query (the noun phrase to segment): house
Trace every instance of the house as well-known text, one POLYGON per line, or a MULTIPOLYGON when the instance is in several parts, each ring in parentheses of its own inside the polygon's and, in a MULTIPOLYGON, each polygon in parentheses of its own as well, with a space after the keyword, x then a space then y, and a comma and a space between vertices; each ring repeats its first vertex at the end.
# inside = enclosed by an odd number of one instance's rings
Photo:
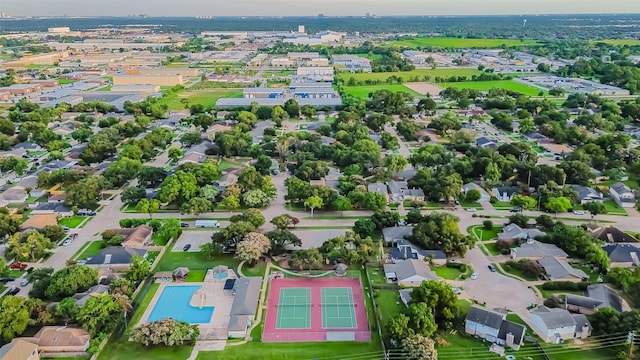
POLYGON ((568 339, 572 339, 576 337, 576 321, 570 312, 568 310, 557 308, 549 308, 545 306, 542 306, 530 312, 531 325, 543 341, 556 344, 568 339))
POLYGON ((591 334, 593 328, 588 319, 586 315, 582 314, 571 314, 571 315, 576 323, 575 336, 573 336, 577 339, 585 339, 592 335, 591 334))
POLYGON ((415 259, 410 259, 408 260, 400 260, 390 264, 385 264, 383 265, 387 281, 397 282, 398 285, 410 287, 420 286, 423 281, 434 280, 438 280, 438 276, 431 270, 427 262, 415 259))
POLYGON ((91 259, 87 260, 86 265, 93 266, 126 269, 128 269, 130 265, 132 257, 137 255, 146 258, 147 256, 147 251, 142 249, 137 249, 119 246, 109 246, 109 247, 102 249, 98 254, 93 256, 91 259))
POLYGON ((238 179, 237 175, 233 173, 228 173, 224 175, 223 175, 221 179, 218 181, 218 185, 222 187, 227 187, 237 183, 238 179))
POLYGON ((413 227, 409 226, 397 226, 393 227, 387 227, 382 229, 382 233, 385 243, 392 244, 399 241, 404 241, 405 239, 413 234, 413 227))
POLYGON ((247 328, 249 328, 255 316, 261 289, 262 279, 259 277, 241 277, 235 281, 232 291, 234 298, 231 308, 228 330, 228 337, 245 338, 247 328))
POLYGON ((543 275, 547 280, 556 281, 580 281, 588 279, 588 275, 583 271, 572 267, 563 259, 559 259, 549 256, 547 256, 537 261, 545 271, 543 275))
POLYGON ((107 285, 98 284, 98 285, 93 286, 81 293, 77 293, 72 296, 75 300, 75 304, 80 307, 85 305, 89 298, 94 297, 100 296, 108 293, 110 287, 107 285))
POLYGON ((58 214, 37 214, 29 217, 26 221, 21 224, 21 230, 24 231, 32 229, 38 230, 42 230, 44 227, 49 226, 57 225, 58 219, 58 214))
POLYGON ((521 259, 538 260, 542 259, 544 257, 554 257, 566 259, 568 257, 567 253, 553 244, 548 244, 533 240, 528 240, 527 242, 522 244, 518 247, 511 249, 511 257, 515 260, 521 259))
POLYGON ((486 309, 474 305, 469 310, 465 319, 465 333, 478 337, 502 346, 508 346, 517 351, 523 343, 526 329, 523 325, 514 323, 510 321, 506 320, 506 313, 486 309))
POLYGON ((408 306, 410 301, 411 301, 411 294, 413 290, 414 289, 400 289, 399 291, 399 295, 401 299, 401 301, 406 305, 404 306, 408 306))
POLYGON ((39 351, 43 356, 50 357, 64 356, 64 354, 78 354, 85 353, 89 346, 90 340, 90 334, 82 328, 63 326, 43 326, 33 337, 20 339, 28 342, 37 345, 39 351))
POLYGON ((629 187, 623 183, 618 182, 610 186, 609 191, 610 195, 615 201, 618 205, 624 208, 631 208, 635 207, 636 200, 635 199, 635 195, 633 191, 629 187))
POLYGON ((486 137, 479 137, 476 141, 475 143, 477 147, 484 148, 488 147, 491 148, 496 149, 498 148, 498 144, 494 141, 486 137))
POLYGON ((572 312, 589 315, 603 308, 611 308, 619 312, 623 312, 622 300, 616 291, 610 287, 604 284, 594 284, 587 287, 586 295, 584 296, 571 294, 565 294, 565 309, 572 312))
POLYGON ((0 348, 0 359, 7 360, 39 360, 40 356, 38 350, 38 346, 34 344, 24 340, 20 338, 15 338, 9 343, 1 347, 0 348))
POLYGON ((147 246, 154 245, 152 238, 153 230, 154 229, 147 225, 141 225, 135 228, 111 229, 118 234, 122 235, 126 238, 121 245, 124 247, 141 248, 147 246))
POLYGON ((596 224, 592 224, 587 226, 587 230, 597 239, 610 244, 621 243, 629 243, 635 246, 637 245, 638 241, 635 237, 615 227, 611 226, 607 226, 603 227, 596 224))
POLYGON ((53 195, 49 196, 48 201, 50 203, 54 202, 57 203, 64 203, 64 202, 66 199, 66 195, 65 193, 61 193, 59 194, 51 194, 53 195))
POLYGON ((419 201, 424 201, 425 195, 423 190, 414 188, 410 189, 406 181, 390 181, 386 183, 388 190, 391 195, 391 200, 399 202, 404 200, 419 201))
POLYGON ((0 194, 0 205, 5 206, 9 204, 22 204, 26 202, 29 196, 24 187, 20 186, 13 186, 0 194))
POLYGON ((60 202, 43 202, 45 203, 40 203, 36 205, 31 213, 32 215, 41 214, 55 214, 64 217, 74 215, 71 209, 60 202))
POLYGON ((510 202, 513 196, 519 194, 521 190, 517 187, 499 187, 497 188, 492 188, 491 190, 494 195, 498 200, 498 201, 505 202, 510 202))
POLYGON ((610 267, 622 267, 629 268, 634 267, 640 265, 640 250, 634 244, 624 243, 616 243, 614 244, 609 244, 602 247, 605 251, 610 259, 610 267))
POLYGON ((544 236, 545 233, 537 229, 524 229, 516 224, 510 224, 503 227, 502 232, 498 234, 498 240, 516 240, 533 239, 539 236, 544 236))
POLYGON ((396 173, 393 177, 398 180, 405 181, 412 179, 416 174, 418 170, 413 169, 407 169, 400 172, 396 173))
POLYGON ((580 204, 584 204, 588 202, 597 201, 603 201, 604 199, 602 193, 592 188, 584 186, 578 185, 571 185, 571 187, 578 195, 578 199, 580 204))
POLYGON ((375 192, 384 195, 386 199, 388 197, 387 188, 386 184, 378 182, 374 183, 371 183, 367 185, 368 192, 375 192))
POLYGON ((389 256, 392 262, 400 260, 414 259, 423 260, 426 258, 436 265, 445 265, 447 261, 445 252, 438 250, 424 250, 406 240, 401 239, 395 241, 396 245, 390 249, 389 256))
POLYGON ((477 201, 484 202, 489 202, 491 197, 489 193, 476 183, 468 183, 463 185, 462 189, 462 193, 466 195, 469 190, 478 190, 480 193, 480 199, 477 201))
POLYGON ((187 163, 200 164, 204 162, 206 160, 207 156, 201 153, 197 152, 189 152, 183 156, 180 160, 178 160, 177 164, 180 165, 187 163))

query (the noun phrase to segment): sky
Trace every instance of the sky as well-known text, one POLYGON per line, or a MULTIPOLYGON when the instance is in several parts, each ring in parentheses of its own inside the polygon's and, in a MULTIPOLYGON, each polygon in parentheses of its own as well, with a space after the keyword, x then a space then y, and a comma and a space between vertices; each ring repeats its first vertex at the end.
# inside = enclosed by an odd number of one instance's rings
POLYGON ((367 13, 383 16, 388 15, 478 15, 587 13, 591 14, 606 13, 640 13, 640 0, 445 0, 0 0, 0 11, 11 16, 123 16, 139 14, 151 16, 314 16, 321 13, 328 16, 343 15, 363 15, 367 13))

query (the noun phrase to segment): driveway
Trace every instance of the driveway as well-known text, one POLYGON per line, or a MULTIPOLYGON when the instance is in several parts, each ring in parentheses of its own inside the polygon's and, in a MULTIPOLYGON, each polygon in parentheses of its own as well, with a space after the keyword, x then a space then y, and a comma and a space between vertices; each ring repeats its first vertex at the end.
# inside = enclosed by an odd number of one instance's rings
POLYGON ((211 242, 211 237, 214 231, 195 231, 183 231, 182 235, 178 239, 172 249, 172 252, 183 252, 183 247, 187 244, 191 244, 191 248, 187 252, 199 252, 201 245, 211 242))
POLYGON ((491 272, 488 268, 489 262, 479 248, 477 247, 469 251, 465 257, 466 262, 473 267, 474 271, 480 274, 476 280, 467 279, 462 283, 467 297, 481 303, 485 303, 487 308, 494 308, 498 307, 521 312, 533 303, 541 303, 543 299, 537 299, 532 290, 524 283, 496 272, 491 272))

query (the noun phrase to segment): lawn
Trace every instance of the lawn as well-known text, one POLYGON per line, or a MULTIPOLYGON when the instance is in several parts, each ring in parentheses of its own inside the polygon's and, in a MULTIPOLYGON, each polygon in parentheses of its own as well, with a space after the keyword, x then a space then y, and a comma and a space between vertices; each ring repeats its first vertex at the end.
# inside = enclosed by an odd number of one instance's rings
POLYGON ((239 261, 228 255, 220 255, 215 257, 214 260, 209 260, 199 252, 175 252, 167 250, 160 261, 155 271, 172 271, 179 267, 187 267, 191 270, 206 270, 217 265, 226 265, 231 268, 237 268, 239 261))
MULTIPOLYGON (((533 276, 526 274, 521 270, 513 266, 512 266, 505 263, 503 264, 502 265, 502 269, 507 273, 521 278, 529 281, 533 281, 540 280, 535 276, 533 276)), ((495 245, 493 244, 487 244, 490 245, 495 245)))
POLYGON ((595 40, 589 41, 593 44, 598 43, 604 43, 612 45, 624 46, 625 45, 632 46, 636 46, 640 45, 640 40, 636 39, 607 39, 603 40, 595 40))
POLYGON ((441 69, 416 69, 411 71, 399 72, 358 73, 341 73, 337 74, 338 77, 346 82, 352 77, 357 81, 374 80, 384 81, 391 76, 397 76, 403 78, 405 82, 416 77, 422 79, 426 76, 431 79, 435 79, 435 77, 439 77, 444 78, 454 76, 465 76, 469 78, 473 75, 477 75, 482 73, 482 71, 472 68, 443 68, 441 69))
POLYGON ((75 228, 79 227, 82 222, 89 217, 83 216, 72 216, 70 217, 65 217, 61 219, 58 223, 58 225, 62 226, 66 226, 70 228, 75 228))
POLYGON ((483 210, 483 206, 478 202, 472 202, 460 201, 460 206, 465 209, 470 208, 475 208, 479 210, 483 210))
POLYGON ((102 248, 103 242, 104 241, 93 241, 81 252, 79 256, 76 257, 76 260, 82 260, 88 258, 86 257, 91 257, 99 253, 102 248))
POLYGON ((367 266, 366 268, 368 276, 374 286, 377 285, 388 285, 384 275, 384 273, 383 269, 379 267, 375 267, 367 266))
POLYGON ((381 324, 382 329, 385 329, 388 322, 402 312, 405 308, 405 306, 400 298, 398 290, 379 290, 375 289, 375 295, 376 303, 378 312, 380 316, 381 324))
POLYGON ((457 49, 472 48, 498 48, 503 45, 509 47, 525 45, 532 45, 541 44, 535 40, 496 39, 486 38, 473 39, 465 38, 428 37, 414 37, 389 42, 390 45, 412 48, 426 48, 430 47, 435 48, 453 48, 457 49))
POLYGON ((476 236, 476 238, 482 241, 492 240, 497 239, 497 234, 502 231, 502 226, 493 226, 491 230, 486 229, 481 225, 474 225, 467 228, 467 232, 476 236))
POLYGON ((206 270, 190 270, 185 282, 200 282, 204 281, 206 273, 206 270))
POLYGON ((25 272, 26 271, 18 270, 10 270, 7 276, 9 276, 17 278, 21 277, 25 272))
POLYGON ((544 299, 548 298, 554 295, 572 294, 577 295, 585 295, 585 291, 575 290, 547 290, 543 289, 542 285, 534 285, 537 287, 541 294, 544 299))
POLYGON ((432 270, 440 277, 449 280, 454 280, 458 278, 463 272, 456 268, 444 266, 439 266, 435 267, 432 267, 432 270))
POLYGON ((206 108, 210 108, 214 106, 216 101, 220 98, 227 97, 242 97, 242 89, 230 88, 213 88, 215 89, 195 90, 185 91, 178 93, 168 93, 158 100, 158 104, 163 105, 167 105, 169 110, 181 110, 185 108, 185 104, 181 103, 181 99, 186 99, 189 105, 200 104, 206 108))
POLYGON ((218 169, 221 171, 237 166, 236 164, 230 162, 222 159, 218 165, 218 169))
POLYGON ((603 203, 607 211, 608 216, 609 215, 619 215, 626 216, 627 214, 625 210, 617 204, 614 200, 610 199, 606 199, 608 200, 603 201, 603 203))
POLYGON ((456 82, 447 82, 437 83, 437 85, 443 88, 447 88, 452 87, 458 89, 469 89, 486 92, 494 88, 499 88, 531 96, 537 96, 541 90, 510 80, 498 80, 494 81, 478 81, 456 82))
POLYGON ((241 269, 244 276, 256 276, 263 277, 265 273, 266 269, 266 263, 264 262, 260 262, 258 263, 252 267, 245 263, 241 269))
POLYGON ((200 352, 197 357, 198 360, 292 360, 324 358, 333 355, 338 356, 334 359, 357 357, 364 353, 378 352, 382 353, 379 341, 374 340, 370 342, 319 342, 303 343, 299 342, 293 343, 272 343, 250 342, 242 345, 226 347, 223 351, 200 352))
POLYGON ((484 244, 485 248, 489 251, 490 254, 496 256, 501 255, 500 251, 497 250, 495 244, 495 242, 491 242, 493 243, 488 243, 484 244))
POLYGON ((414 96, 418 96, 419 94, 401 84, 380 84, 382 85, 358 86, 345 86, 344 89, 345 93, 361 98, 368 98, 370 93, 380 90, 388 90, 392 92, 405 92, 410 94, 414 96))
POLYGON ((506 202, 498 201, 494 203, 493 202, 492 205, 496 210, 509 210, 513 208, 513 206, 510 202, 506 202))

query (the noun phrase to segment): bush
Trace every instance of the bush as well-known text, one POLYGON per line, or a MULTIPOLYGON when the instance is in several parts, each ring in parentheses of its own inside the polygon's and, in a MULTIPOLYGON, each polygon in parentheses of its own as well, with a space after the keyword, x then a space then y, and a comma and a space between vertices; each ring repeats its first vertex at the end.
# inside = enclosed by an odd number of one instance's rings
POLYGON ((473 214, 472 215, 473 218, 477 218, 478 216, 479 215, 475 213, 473 214))
POLYGON ((576 291, 585 291, 589 284, 585 282, 575 283, 577 282, 561 281, 554 281, 552 282, 546 282, 542 284, 542 289, 547 290, 555 290, 576 291))
POLYGON ((491 197, 490 199, 490 203, 493 204, 497 203, 498 201, 499 200, 495 197, 491 197))
POLYGON ((508 241, 504 240, 497 240, 495 244, 495 249, 499 251, 501 254, 506 255, 510 254, 511 246, 512 248, 512 243, 508 241))
POLYGON ((515 214, 509 217, 509 224, 515 224, 522 228, 527 228, 529 219, 527 216, 520 214, 515 214))
POLYGON ((153 219, 149 221, 148 224, 153 230, 154 232, 158 231, 158 230, 162 224, 162 221, 158 219, 153 219))
POLYGON ((119 224, 121 228, 131 228, 138 227, 138 226, 146 224, 148 220, 142 218, 138 219, 130 218, 124 218, 119 221, 119 224))
POLYGON ((484 229, 488 230, 492 230, 493 228, 493 222, 490 220, 484 220, 482 224, 484 228, 484 229))

